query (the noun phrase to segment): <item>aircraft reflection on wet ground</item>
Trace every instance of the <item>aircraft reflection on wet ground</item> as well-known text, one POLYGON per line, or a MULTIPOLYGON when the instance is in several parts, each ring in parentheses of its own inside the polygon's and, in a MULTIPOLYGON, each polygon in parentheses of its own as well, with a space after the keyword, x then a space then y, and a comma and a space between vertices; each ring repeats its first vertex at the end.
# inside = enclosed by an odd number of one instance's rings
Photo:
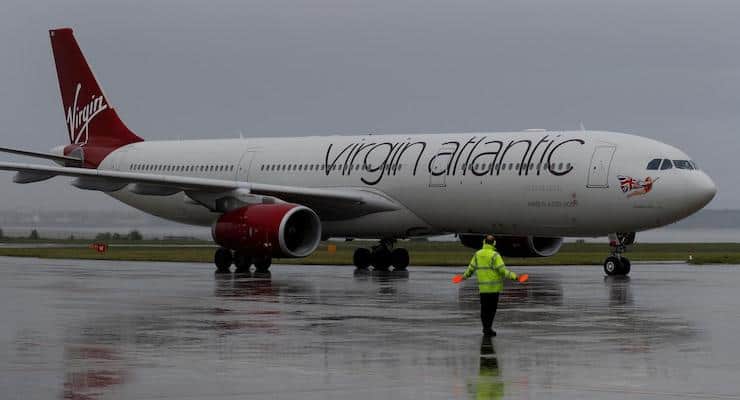
POLYGON ((347 267, 275 265, 271 275, 214 275, 201 264, 70 261, 0 258, 0 382, 5 398, 17 399, 58 397, 88 400, 110 398, 298 398, 304 399, 387 398, 551 398, 698 397, 740 398, 736 377, 740 371, 740 354, 735 333, 740 324, 737 290, 740 268, 636 265, 631 278, 602 278, 600 270, 586 267, 516 268, 530 274, 530 284, 507 287, 495 325, 499 336, 490 340, 481 339, 475 281, 453 286, 448 279, 462 268, 415 268, 405 274, 361 272, 347 267))

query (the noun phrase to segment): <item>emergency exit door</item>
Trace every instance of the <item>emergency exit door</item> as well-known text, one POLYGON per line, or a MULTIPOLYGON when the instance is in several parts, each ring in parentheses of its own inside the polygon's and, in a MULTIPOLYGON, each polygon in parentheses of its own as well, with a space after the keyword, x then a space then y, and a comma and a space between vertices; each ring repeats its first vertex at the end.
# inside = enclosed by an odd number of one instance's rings
POLYGON ((252 162, 254 158, 257 151, 256 149, 248 149, 243 155, 239 163, 237 172, 236 173, 236 180, 243 182, 248 182, 252 162))
POLYGON ((609 146, 597 146, 595 149, 590 162, 587 187, 592 188, 605 188, 609 187, 608 181, 611 162, 616 149, 616 146, 607 145, 609 146))

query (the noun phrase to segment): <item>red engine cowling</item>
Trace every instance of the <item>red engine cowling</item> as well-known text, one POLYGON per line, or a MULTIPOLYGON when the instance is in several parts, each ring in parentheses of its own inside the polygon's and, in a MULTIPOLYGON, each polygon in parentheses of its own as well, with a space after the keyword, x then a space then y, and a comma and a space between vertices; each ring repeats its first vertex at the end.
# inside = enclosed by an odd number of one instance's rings
POLYGON ((223 214, 212 227, 212 235, 215 242, 223 247, 235 250, 244 250, 254 254, 262 254, 277 257, 304 257, 313 253, 318 246, 321 238, 321 223, 317 214, 312 210, 303 206, 287 203, 259 204, 246 206, 223 214))
MULTIPOLYGON (((523 237, 501 236, 496 236, 496 248, 499 253, 504 256, 515 257, 548 257, 557 253, 561 247, 563 242, 563 238, 551 237, 543 237, 529 236, 523 237)), ((479 249, 483 242, 484 235, 466 234, 461 234, 460 239, 462 244, 475 249, 479 249)))

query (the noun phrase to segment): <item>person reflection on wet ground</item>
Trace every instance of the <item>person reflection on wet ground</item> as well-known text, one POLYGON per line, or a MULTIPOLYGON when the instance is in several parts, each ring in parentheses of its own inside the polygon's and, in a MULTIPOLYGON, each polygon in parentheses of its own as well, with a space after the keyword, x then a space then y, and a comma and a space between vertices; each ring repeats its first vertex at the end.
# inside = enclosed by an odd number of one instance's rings
POLYGON ((468 386, 472 398, 477 399, 500 399, 504 397, 504 384, 500 377, 500 373, 498 361, 491 337, 484 335, 481 342, 480 353, 479 374, 476 381, 468 386))

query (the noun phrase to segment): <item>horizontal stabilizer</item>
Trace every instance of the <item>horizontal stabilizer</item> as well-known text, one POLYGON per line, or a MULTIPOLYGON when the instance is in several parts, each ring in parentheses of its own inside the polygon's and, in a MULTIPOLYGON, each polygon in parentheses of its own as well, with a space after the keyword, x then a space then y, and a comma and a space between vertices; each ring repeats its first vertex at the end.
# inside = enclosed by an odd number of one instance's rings
POLYGON ((78 167, 82 165, 82 159, 80 158, 60 155, 49 153, 41 152, 37 152, 25 150, 1 147, 0 148, 0 152, 25 156, 50 160, 66 166, 71 166, 78 167))

